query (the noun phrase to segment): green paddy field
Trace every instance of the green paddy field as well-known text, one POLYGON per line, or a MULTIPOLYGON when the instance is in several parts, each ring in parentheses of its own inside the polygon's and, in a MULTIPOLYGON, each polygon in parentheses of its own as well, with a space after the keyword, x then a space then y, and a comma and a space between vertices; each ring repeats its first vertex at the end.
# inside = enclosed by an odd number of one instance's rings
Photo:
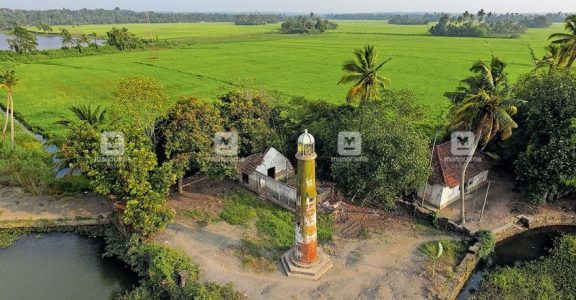
MULTIPOLYGON (((193 96, 210 101, 238 85, 275 91, 285 100, 298 95, 312 99, 323 99, 336 103, 344 103, 347 87, 336 85, 342 75, 341 64, 352 57, 353 50, 368 44, 375 44, 382 59, 389 57, 394 58, 383 68, 383 75, 392 79, 392 89, 408 89, 414 92, 418 102, 426 107, 431 120, 447 108, 449 102, 442 96, 444 92, 453 90, 468 73, 468 68, 477 59, 489 59, 492 54, 500 56, 509 64, 508 71, 512 80, 532 69, 529 45, 541 56, 549 34, 562 31, 562 24, 557 24, 545 29, 531 29, 519 39, 436 37, 427 35, 427 26, 399 26, 377 21, 340 21, 337 30, 318 35, 284 35, 276 33, 280 24, 260 26, 239 26, 229 23, 158 24, 126 24, 130 31, 142 36, 176 40, 178 47, 158 51, 158 60, 152 60, 148 50, 105 55, 43 60, 16 66, 16 72, 21 81, 14 91, 16 111, 30 124, 41 128, 51 135, 61 136, 64 130, 54 123, 63 115, 68 115, 67 107, 80 104, 109 105, 118 80, 130 74, 144 74, 157 79, 166 89, 174 101, 180 96, 193 96)), ((69 29, 74 33, 95 33, 102 35, 114 25, 83 25, 69 29)))

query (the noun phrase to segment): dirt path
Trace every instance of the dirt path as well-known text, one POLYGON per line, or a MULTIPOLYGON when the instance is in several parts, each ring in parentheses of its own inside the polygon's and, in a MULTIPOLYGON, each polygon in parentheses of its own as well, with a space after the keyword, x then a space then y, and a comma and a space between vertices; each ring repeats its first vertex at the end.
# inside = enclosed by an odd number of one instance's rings
POLYGON ((423 258, 418 252, 418 247, 427 241, 450 237, 429 235, 406 226, 391 229, 367 239, 339 239, 324 249, 330 254, 334 267, 318 281, 310 281, 286 277, 279 263, 277 271, 268 273, 255 273, 241 267, 239 259, 234 255, 234 248, 240 243, 239 238, 245 229, 220 222, 198 229, 176 223, 172 224, 155 240, 183 250, 202 267, 205 280, 223 283, 232 282, 236 288, 246 294, 249 299, 426 299, 426 277, 423 258))
POLYGON ((101 218, 108 217, 112 212, 112 208, 105 198, 94 194, 80 194, 72 196, 62 196, 58 197, 52 196, 34 196, 27 194, 22 194, 13 189, 0 187, 0 222, 5 223, 26 220, 47 220, 54 221, 66 219, 78 219, 101 218))

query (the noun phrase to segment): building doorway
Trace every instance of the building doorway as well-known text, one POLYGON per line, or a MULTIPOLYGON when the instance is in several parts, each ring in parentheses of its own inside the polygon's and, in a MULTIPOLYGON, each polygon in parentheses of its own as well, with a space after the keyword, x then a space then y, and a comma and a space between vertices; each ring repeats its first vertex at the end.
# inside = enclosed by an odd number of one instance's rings
POLYGON ((276 171, 275 172, 275 167, 271 167, 273 168, 269 168, 267 171, 267 176, 275 179, 276 171))

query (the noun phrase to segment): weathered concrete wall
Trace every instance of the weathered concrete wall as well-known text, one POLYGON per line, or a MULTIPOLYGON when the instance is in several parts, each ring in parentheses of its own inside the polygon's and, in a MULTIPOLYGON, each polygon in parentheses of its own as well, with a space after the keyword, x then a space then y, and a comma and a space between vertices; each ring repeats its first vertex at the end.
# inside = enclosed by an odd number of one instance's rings
POLYGON ((413 214, 417 218, 423 220, 431 225, 436 226, 441 229, 471 237, 472 235, 468 229, 444 217, 438 218, 435 212, 406 201, 399 200, 395 203, 397 203, 398 207, 404 210, 407 214, 413 214))

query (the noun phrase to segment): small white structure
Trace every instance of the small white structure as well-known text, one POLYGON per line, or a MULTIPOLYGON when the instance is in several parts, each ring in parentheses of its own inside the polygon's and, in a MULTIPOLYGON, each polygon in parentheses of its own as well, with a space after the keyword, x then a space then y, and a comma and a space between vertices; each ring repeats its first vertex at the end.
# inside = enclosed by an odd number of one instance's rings
POLYGON ((293 177, 294 171, 293 167, 288 159, 271 146, 266 152, 251 155, 243 159, 239 164, 240 180, 242 186, 279 205, 292 211, 295 211, 296 195, 296 189, 287 182, 293 177))
MULTIPOLYGON (((432 156, 432 174, 429 178, 425 188, 418 192, 418 196, 422 198, 436 208, 441 209, 460 199, 460 175, 461 169, 466 157, 452 155, 450 142, 446 142, 435 147, 432 156)), ((467 169, 465 180, 466 192, 472 191, 482 186, 487 182, 489 170, 491 166, 490 158, 481 152, 477 151, 473 157, 467 169)))

